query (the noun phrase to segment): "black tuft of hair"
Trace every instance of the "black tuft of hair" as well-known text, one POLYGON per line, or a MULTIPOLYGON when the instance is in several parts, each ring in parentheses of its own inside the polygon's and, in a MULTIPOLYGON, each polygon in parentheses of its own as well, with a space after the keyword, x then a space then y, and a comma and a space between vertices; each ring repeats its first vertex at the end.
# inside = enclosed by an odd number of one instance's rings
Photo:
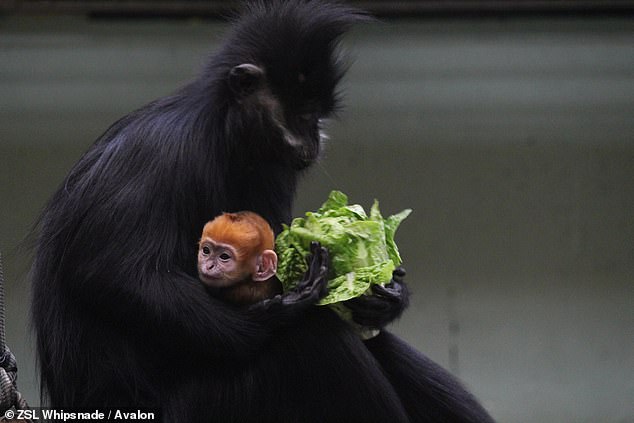
POLYGON ((338 109, 339 97, 335 89, 348 67, 338 48, 342 36, 355 24, 373 20, 370 16, 361 10, 338 3, 309 0, 248 1, 219 55, 211 61, 211 66, 222 66, 221 75, 232 67, 248 61, 264 68, 273 93, 284 104, 297 109, 299 113, 317 108, 324 117, 338 109))

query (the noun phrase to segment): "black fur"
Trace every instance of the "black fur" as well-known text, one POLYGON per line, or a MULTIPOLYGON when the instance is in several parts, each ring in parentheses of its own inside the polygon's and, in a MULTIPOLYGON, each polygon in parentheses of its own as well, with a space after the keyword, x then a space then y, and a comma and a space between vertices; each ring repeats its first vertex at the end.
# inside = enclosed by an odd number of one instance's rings
POLYGON ((41 215, 32 272, 33 314, 43 394, 52 407, 148 407, 161 409, 164 421, 386 422, 427 421, 424 416, 433 416, 438 421, 488 421, 483 410, 448 376, 387 333, 366 346, 347 325, 326 308, 306 307, 316 300, 312 290, 299 301, 280 301, 278 306, 238 310, 207 295, 196 274, 196 242, 204 222, 224 211, 252 210, 264 216, 276 229, 289 220, 298 176, 319 154, 318 119, 334 113, 337 103, 336 86, 344 71, 335 54, 338 38, 363 15, 335 3, 296 0, 251 3, 220 51, 210 61, 199 78, 172 95, 160 99, 122 118, 106 131, 72 169, 41 215), (264 70, 265 81, 252 81, 237 92, 229 81, 232 68, 247 63, 264 70), (262 105, 262 100, 276 99, 281 106, 274 120, 262 105), (284 138, 290 134, 304 141, 301 146, 291 146, 284 138), (447 388, 429 388, 427 380, 447 388))

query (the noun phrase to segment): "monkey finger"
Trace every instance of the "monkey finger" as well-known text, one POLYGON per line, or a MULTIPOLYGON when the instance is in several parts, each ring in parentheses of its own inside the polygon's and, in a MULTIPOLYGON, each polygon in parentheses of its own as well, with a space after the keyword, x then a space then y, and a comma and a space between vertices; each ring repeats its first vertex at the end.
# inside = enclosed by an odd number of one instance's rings
POLYGON ((319 246, 318 254, 320 257, 321 266, 319 267, 318 274, 319 284, 318 288, 319 298, 322 298, 326 296, 328 292, 328 283, 329 261, 329 253, 327 248, 319 246))
POLYGON ((311 245, 312 254, 309 261, 309 268, 299 286, 312 283, 317 278, 322 275, 325 275, 328 271, 328 264, 329 256, 328 251, 325 247, 321 247, 319 243, 313 242, 311 245))
POLYGON ((402 286, 397 283, 392 282, 386 286, 378 285, 373 285, 372 290, 373 294, 388 301, 397 302, 401 301, 402 290, 402 286))
POLYGON ((393 279, 398 281, 398 282, 402 283, 403 279, 406 275, 406 271, 403 267, 399 266, 393 272, 392 277, 393 279))

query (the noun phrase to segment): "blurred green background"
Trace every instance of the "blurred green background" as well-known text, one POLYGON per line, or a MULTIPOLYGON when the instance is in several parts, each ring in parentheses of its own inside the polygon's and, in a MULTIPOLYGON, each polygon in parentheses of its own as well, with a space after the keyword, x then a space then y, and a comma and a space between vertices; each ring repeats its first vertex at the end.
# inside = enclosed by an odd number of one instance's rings
MULTIPOLYGON (((368 207, 376 197, 386 215, 408 207, 415 210, 396 233, 413 293, 410 309, 391 329, 460 377, 500 422, 634 422, 634 92, 634 20, 616 17, 547 17, 396 20, 359 27, 345 39, 344 47, 355 61, 344 83, 346 110, 328 126, 331 138, 322 161, 302 179, 295 214, 318 207, 332 188, 347 192, 351 201, 368 207)), ((207 56, 216 48, 227 25, 213 20, 92 20, 77 16, 0 16, 0 248, 4 257, 8 342, 18 359, 20 389, 32 405, 39 402, 31 335, 28 326, 29 290, 27 277, 30 253, 25 238, 48 197, 91 142, 116 119, 155 98, 167 94, 194 76, 207 56)))

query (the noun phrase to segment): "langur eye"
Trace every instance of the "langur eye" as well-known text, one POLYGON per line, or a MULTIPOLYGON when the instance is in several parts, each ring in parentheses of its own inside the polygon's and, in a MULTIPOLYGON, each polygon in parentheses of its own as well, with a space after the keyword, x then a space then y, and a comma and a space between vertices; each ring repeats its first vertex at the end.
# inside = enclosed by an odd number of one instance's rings
POLYGON ((219 258, 224 261, 227 261, 232 258, 231 257, 230 255, 226 253, 221 253, 223 254, 220 254, 219 258))
POLYGON ((210 250, 208 246, 205 246, 202 248, 203 254, 208 255, 210 254, 210 250))

